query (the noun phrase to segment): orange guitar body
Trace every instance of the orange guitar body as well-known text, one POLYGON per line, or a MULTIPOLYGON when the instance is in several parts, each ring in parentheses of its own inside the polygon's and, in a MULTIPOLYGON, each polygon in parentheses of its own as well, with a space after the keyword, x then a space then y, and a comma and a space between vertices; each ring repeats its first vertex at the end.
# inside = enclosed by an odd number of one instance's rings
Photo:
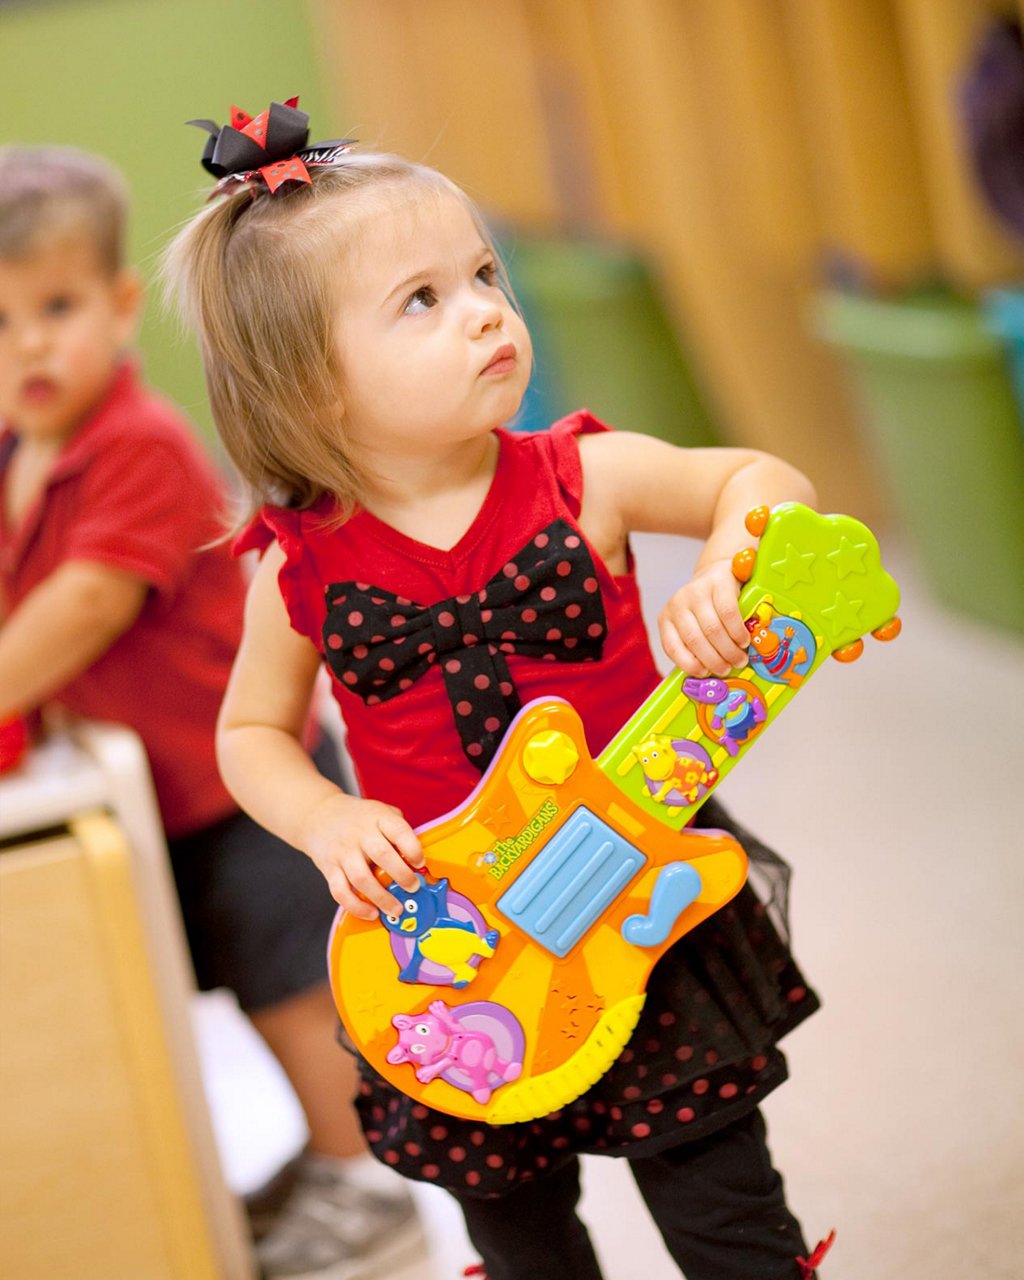
MULTIPOLYGON (((590 759, 579 715, 565 701, 547 698, 521 710, 486 775, 461 809, 419 830, 431 882, 448 881, 448 899, 463 898, 477 908, 475 937, 499 934, 490 956, 459 957, 473 975, 463 987, 426 982, 432 972, 457 972, 451 952, 446 965, 427 961, 417 983, 402 981, 390 931, 348 916, 332 936, 330 964, 335 997, 344 1023, 374 1067, 401 1090, 449 1113, 502 1123, 547 1113, 579 1094, 602 1075, 624 1045, 641 1011, 648 974, 666 948, 732 898, 745 881, 747 861, 740 844, 723 832, 675 831, 643 811, 590 759), (396 1038, 392 1015, 425 1016, 438 998, 454 1005, 456 1000, 505 1010, 522 1028, 521 1042, 507 1051, 522 1053, 519 1073, 482 1103, 462 1083, 458 1087, 439 1077, 422 1084, 410 1068, 411 1057, 398 1063, 387 1060, 396 1038), (661 871, 690 863, 700 877, 697 897, 676 914, 668 932, 643 946, 627 941, 623 931, 629 919, 645 920, 661 871), (540 941, 537 919, 522 920, 533 904, 519 905, 514 891, 532 865, 539 868, 558 837, 571 846, 575 829, 577 848, 548 857, 574 863, 554 887, 536 887, 534 897, 548 893, 553 921, 540 941), (608 874, 603 890, 599 882, 602 860, 608 874), (572 878, 587 880, 572 893, 572 878)), ((505 1015, 478 1013, 478 1023, 497 1041, 505 1015)))

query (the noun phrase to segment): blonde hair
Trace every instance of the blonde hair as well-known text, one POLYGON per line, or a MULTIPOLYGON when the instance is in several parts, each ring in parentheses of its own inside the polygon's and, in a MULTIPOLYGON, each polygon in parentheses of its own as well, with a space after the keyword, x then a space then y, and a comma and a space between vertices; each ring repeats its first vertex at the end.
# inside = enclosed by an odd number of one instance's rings
POLYGON ((114 277, 123 266, 124 235, 129 205, 128 186, 119 171, 106 160, 75 148, 0 146, 0 256, 9 260, 24 257, 48 242, 77 233, 92 241, 100 267, 114 277))
POLYGON ((337 216, 348 207, 354 222, 377 202, 427 194, 454 195, 465 204, 489 247, 494 245, 475 206, 460 189, 435 170, 386 153, 347 154, 335 167, 311 172, 312 183, 273 196, 251 185, 212 203, 181 230, 164 254, 162 273, 168 294, 199 339, 212 413, 224 447, 248 488, 249 515, 265 501, 304 510, 329 493, 337 502, 337 518, 344 521, 356 507, 362 478, 345 448, 341 401, 343 378, 332 330, 336 306, 339 256, 346 246, 344 221, 337 216))

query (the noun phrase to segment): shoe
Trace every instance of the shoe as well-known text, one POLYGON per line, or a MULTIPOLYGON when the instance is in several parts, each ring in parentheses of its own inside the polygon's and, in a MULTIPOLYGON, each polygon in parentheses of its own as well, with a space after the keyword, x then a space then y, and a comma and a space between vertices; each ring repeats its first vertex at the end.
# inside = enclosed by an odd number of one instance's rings
POLYGON ((291 1162, 271 1183, 292 1183, 275 1212, 268 1207, 275 1201, 272 1192, 249 1198, 257 1204, 249 1206, 257 1257, 264 1280, 368 1280, 388 1274, 399 1262, 412 1261, 417 1252, 426 1260, 427 1244, 411 1195, 399 1184, 394 1191, 369 1190, 346 1178, 337 1161, 304 1153, 291 1162))
POLYGON ((243 1205, 247 1216, 252 1239, 257 1242, 269 1231, 277 1219, 298 1179, 301 1159, 297 1156, 291 1159, 274 1173, 269 1180, 254 1191, 244 1194, 243 1205))

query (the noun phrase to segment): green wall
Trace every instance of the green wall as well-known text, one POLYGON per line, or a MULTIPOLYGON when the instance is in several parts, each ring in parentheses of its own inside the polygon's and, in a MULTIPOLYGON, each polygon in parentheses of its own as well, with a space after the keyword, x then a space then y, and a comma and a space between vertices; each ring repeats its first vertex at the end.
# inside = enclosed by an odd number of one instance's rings
MULTIPOLYGON (((212 182, 198 164, 206 135, 183 122, 201 116, 225 123, 232 103, 255 115, 269 103, 299 94, 301 108, 311 115, 311 140, 343 135, 347 122, 332 119, 325 106, 325 67, 305 0, 38 0, 0 7, 0 83, 5 88, 0 142, 70 144, 100 153, 121 167, 131 185, 135 204, 128 252, 150 284, 160 251, 175 227, 199 207, 212 182)), ((151 283, 140 343, 149 381, 181 404, 207 434, 211 428, 200 366, 191 342, 163 312, 162 299, 151 283)))

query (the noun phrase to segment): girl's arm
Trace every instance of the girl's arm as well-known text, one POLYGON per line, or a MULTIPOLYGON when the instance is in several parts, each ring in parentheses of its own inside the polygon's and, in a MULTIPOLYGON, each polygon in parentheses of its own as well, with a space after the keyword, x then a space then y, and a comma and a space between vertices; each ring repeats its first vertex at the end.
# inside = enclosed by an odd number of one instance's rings
POLYGON ((740 585, 730 571, 733 554, 752 541, 743 521, 750 508, 792 500, 814 506, 816 497, 812 484, 802 473, 781 460, 755 450, 720 448, 680 448, 648 436, 623 432, 581 436, 580 451, 584 474, 583 508, 579 519, 585 534, 610 565, 624 567, 625 541, 631 531, 671 533, 705 540, 691 580, 671 597, 659 616, 659 632, 667 657, 690 676, 723 675, 746 662, 749 639, 737 603, 740 585))
POLYGON ((354 915, 373 921, 379 908, 388 913, 401 913, 401 904, 381 885, 372 868, 378 867, 411 892, 420 885, 410 866, 423 866, 423 855, 416 835, 396 807, 347 795, 318 772, 301 743, 320 657, 313 645, 291 629, 276 577, 284 558, 276 544, 265 553, 248 593, 243 638, 226 691, 217 728, 217 754, 222 776, 233 797, 257 822, 309 856, 325 876, 335 900, 354 915))

